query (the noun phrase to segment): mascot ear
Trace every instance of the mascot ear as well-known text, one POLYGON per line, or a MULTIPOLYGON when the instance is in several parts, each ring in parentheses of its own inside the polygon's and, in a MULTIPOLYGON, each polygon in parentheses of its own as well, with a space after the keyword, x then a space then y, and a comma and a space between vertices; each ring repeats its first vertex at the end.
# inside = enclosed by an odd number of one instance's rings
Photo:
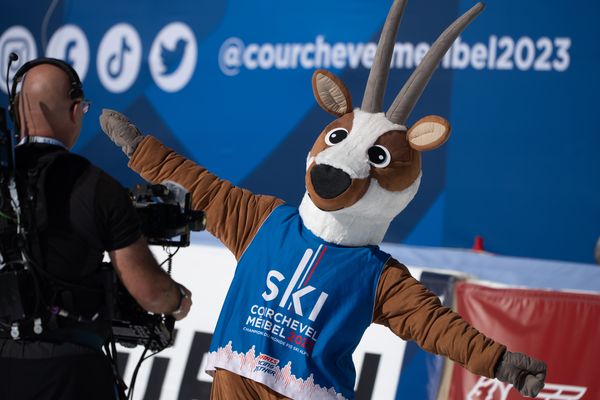
POLYGON ((333 74, 325 70, 316 70, 313 74, 312 81, 313 93, 319 105, 326 111, 338 117, 343 115, 352 111, 352 100, 349 91, 340 79, 333 74))
POLYGON ((422 118, 413 125, 407 132, 407 136, 410 146, 417 151, 423 151, 432 150, 442 145, 448 138, 450 134, 450 125, 448 121, 440 116, 431 115, 422 118))

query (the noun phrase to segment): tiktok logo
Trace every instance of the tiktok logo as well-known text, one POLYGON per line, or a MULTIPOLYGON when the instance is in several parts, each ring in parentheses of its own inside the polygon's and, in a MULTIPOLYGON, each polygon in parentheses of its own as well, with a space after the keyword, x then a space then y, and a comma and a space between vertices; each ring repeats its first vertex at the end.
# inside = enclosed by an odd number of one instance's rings
MULTIPOLYGON (((307 249, 304 254, 284 292, 278 306, 289 309, 293 306, 295 313, 300 316, 304 316, 302 304, 302 298, 308 294, 316 290, 316 288, 308 284, 321 259, 327 248, 322 245, 314 253, 312 249, 307 249)), ((266 280, 267 290, 261 294, 265 301, 275 300, 279 294, 278 282, 283 282, 286 278, 282 273, 276 270, 270 270, 267 275, 266 280)), ((309 320, 315 321, 325 302, 328 296, 326 292, 321 292, 315 304, 313 305, 308 317, 309 320)))
POLYGON ((100 80, 106 89, 113 93, 121 93, 127 90, 132 86, 136 79, 140 70, 142 49, 141 40, 137 32, 131 25, 125 23, 121 23, 112 27, 104 36, 99 46, 97 60, 97 69, 100 80))

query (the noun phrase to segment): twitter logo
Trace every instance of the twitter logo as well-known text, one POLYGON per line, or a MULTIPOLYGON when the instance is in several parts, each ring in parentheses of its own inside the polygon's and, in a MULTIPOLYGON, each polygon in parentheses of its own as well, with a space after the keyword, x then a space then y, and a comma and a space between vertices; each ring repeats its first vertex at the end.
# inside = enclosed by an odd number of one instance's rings
POLYGON ((197 57, 197 44, 195 35, 189 26, 182 22, 173 22, 164 27, 157 35, 153 42, 149 55, 148 61, 151 74, 155 83, 163 90, 167 92, 176 92, 185 87, 193 75, 196 67, 197 57))
POLYGON ((176 43, 174 49, 170 49, 163 43, 160 44, 160 55, 162 62, 164 70, 159 74, 164 75, 169 75, 176 71, 181 63, 183 58, 188 41, 183 38, 179 38, 176 43))

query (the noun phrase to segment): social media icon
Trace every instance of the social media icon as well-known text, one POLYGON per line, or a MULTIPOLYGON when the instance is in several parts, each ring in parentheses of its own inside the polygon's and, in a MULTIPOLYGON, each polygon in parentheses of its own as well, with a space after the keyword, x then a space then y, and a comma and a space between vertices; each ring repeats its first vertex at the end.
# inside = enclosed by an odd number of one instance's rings
POLYGON ((130 24, 122 23, 114 26, 106 33, 101 41, 98 51, 97 58, 97 69, 100 80, 105 88, 109 91, 115 93, 121 93, 129 89, 135 81, 140 70, 142 49, 140 37, 136 30, 130 24))
POLYGON ((77 72, 81 80, 84 80, 88 70, 89 64, 89 46, 88 41, 83 31, 76 25, 69 24, 61 27, 53 34, 48 44, 46 51, 46 56, 63 60, 72 66, 77 72))
POLYGON ((181 64, 185 50, 188 44, 188 41, 182 38, 179 38, 176 43, 173 50, 165 46, 165 44, 161 42, 160 49, 160 56, 162 61, 163 67, 163 71, 159 73, 162 76, 166 76, 170 75, 175 71, 176 71, 181 64))
POLYGON ((197 59, 197 43, 193 31, 185 24, 181 22, 173 22, 164 27, 157 35, 152 45, 149 55, 149 65, 151 74, 156 84, 163 90, 167 92, 175 92, 181 90, 190 80, 195 70, 197 59))
POLYGON ((72 53, 76 47, 78 43, 74 40, 70 40, 65 46, 64 57, 65 62, 72 66, 75 62, 72 57, 72 53))
MULTIPOLYGON (((13 52, 18 56, 18 60, 12 63, 10 70, 8 73, 9 82, 11 82, 14 75, 23 64, 37 57, 37 49, 34 38, 27 28, 18 25, 8 28, 0 37, 0 69, 3 79, 5 76, 9 61, 9 55, 13 52)), ((3 83, 0 87, 4 93, 8 93, 6 87, 3 83)))

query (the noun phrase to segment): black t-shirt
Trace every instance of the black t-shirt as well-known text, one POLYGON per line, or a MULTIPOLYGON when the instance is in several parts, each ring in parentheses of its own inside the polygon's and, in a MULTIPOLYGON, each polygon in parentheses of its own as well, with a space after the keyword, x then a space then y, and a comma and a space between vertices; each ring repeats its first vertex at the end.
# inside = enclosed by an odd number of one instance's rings
MULTIPOLYGON (((36 204, 45 204, 40 214, 38 205, 31 214, 35 215, 39 245, 34 245, 35 240, 30 240, 30 256, 38 269, 44 269, 42 291, 48 305, 61 308, 86 320, 94 319, 95 314, 107 316, 106 289, 109 275, 101 269, 104 252, 123 248, 138 240, 141 235, 139 219, 126 190, 111 177, 82 157, 75 155, 56 145, 30 143, 16 148, 17 178, 21 198, 25 199, 28 176, 37 175, 36 204)), ((61 331, 74 329, 92 331, 105 338, 110 328, 106 322, 81 323, 70 319, 60 317, 56 320, 61 331)))
MULTIPOLYGON (((138 217, 126 190, 115 180, 100 169, 86 162, 82 157, 58 157, 51 165, 46 173, 44 192, 47 216, 47 226, 42 228, 40 236, 40 246, 45 262, 46 269, 60 278, 69 281, 78 281, 97 271, 100 267, 104 252, 123 248, 135 242, 141 235, 138 217)), ((67 152, 60 147, 46 144, 33 143, 16 147, 17 172, 23 174, 38 164, 41 157, 54 152, 67 152)))

